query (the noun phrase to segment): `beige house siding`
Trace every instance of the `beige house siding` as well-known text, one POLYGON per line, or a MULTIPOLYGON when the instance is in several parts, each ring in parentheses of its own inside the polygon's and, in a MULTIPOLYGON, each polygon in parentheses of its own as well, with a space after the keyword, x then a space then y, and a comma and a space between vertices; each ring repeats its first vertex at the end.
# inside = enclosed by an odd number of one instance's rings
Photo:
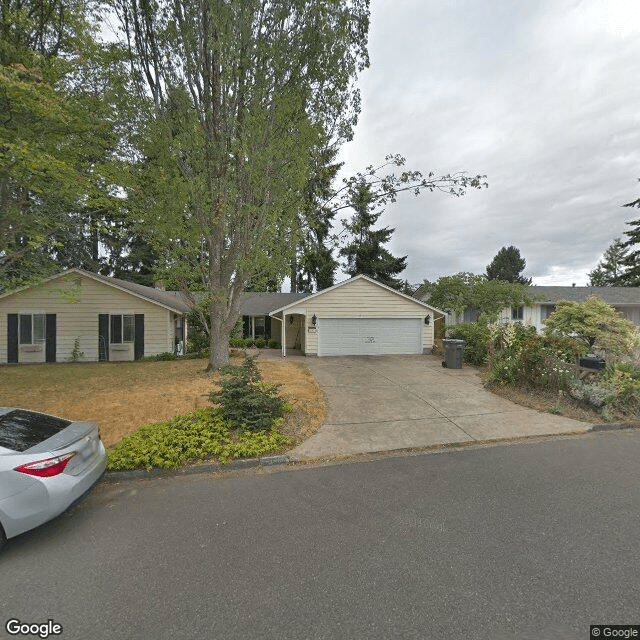
MULTIPOLYGON (((144 330, 145 356, 174 350, 174 314, 170 310, 110 286, 78 274, 70 274, 0 299, 0 363, 7 363, 7 314, 41 313, 56 314, 56 362, 63 362, 69 358, 78 337, 80 351, 84 352, 83 361, 98 361, 98 314, 144 314, 144 330)), ((133 360, 133 345, 129 344, 111 350, 110 360, 133 360)), ((34 361, 35 354, 19 349, 19 362, 34 361)), ((44 362, 44 350, 41 357, 44 362)))
POLYGON ((305 317, 297 316, 304 324, 303 350, 308 355, 316 355, 318 347, 317 332, 313 327, 311 319, 314 314, 318 318, 420 318, 424 319, 428 313, 432 317, 429 325, 422 324, 422 340, 423 350, 429 350, 433 345, 433 329, 434 311, 365 279, 358 279, 322 293, 314 297, 301 300, 298 304, 292 305, 285 310, 285 314, 301 314, 305 317))

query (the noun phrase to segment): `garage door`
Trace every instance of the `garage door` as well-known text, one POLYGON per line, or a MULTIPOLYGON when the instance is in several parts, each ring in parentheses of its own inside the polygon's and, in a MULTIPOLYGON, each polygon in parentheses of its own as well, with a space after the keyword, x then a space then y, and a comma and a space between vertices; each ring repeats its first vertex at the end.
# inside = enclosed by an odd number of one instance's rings
POLYGON ((320 318, 318 322, 318 356, 347 355, 418 354, 422 354, 422 318, 377 318, 373 319, 361 318, 320 318))

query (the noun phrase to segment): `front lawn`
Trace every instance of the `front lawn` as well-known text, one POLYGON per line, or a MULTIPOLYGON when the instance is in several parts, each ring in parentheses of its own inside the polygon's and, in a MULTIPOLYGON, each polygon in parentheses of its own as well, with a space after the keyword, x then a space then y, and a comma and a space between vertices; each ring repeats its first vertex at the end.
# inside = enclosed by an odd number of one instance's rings
MULTIPOLYGON (((42 411, 74 420, 91 420, 99 423, 104 446, 110 447, 143 425, 165 421, 209 406, 208 398, 217 377, 205 375, 206 360, 178 360, 163 362, 151 362, 33 365, 0 367, 0 404, 42 411)), ((288 399, 293 409, 286 416, 280 432, 290 437, 293 446, 317 430, 324 420, 326 413, 322 391, 304 363, 274 359, 259 359, 258 363, 266 383, 284 383, 280 393, 288 399)))

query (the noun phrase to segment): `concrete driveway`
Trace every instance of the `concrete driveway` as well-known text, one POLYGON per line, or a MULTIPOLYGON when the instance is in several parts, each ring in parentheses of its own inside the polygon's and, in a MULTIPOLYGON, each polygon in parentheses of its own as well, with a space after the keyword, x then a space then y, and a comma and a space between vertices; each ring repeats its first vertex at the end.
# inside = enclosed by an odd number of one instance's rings
POLYGON ((436 445, 539 435, 585 432, 590 424, 526 408, 499 397, 484 389, 478 373, 471 366, 456 370, 441 368, 441 358, 429 355, 416 356, 380 356, 307 358, 303 359, 325 391, 328 407, 327 420, 315 435, 290 452, 292 460, 300 460, 432 446, 436 445))

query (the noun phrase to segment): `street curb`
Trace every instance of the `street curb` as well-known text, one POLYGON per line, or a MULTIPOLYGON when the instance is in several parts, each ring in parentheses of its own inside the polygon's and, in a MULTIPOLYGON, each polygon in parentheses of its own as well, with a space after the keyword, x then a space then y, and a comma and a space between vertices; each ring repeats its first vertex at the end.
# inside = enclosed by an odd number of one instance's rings
POLYGON ((634 425, 629 423, 624 423, 604 423, 592 425, 589 431, 593 432, 608 431, 630 429, 639 428, 634 425))
POLYGON ((179 468, 121 471, 107 471, 101 482, 118 482, 122 480, 162 478, 209 473, 221 473, 252 468, 283 466, 290 464, 290 457, 285 455, 265 456, 258 458, 253 458, 233 460, 226 464, 215 463, 197 464, 179 468))

